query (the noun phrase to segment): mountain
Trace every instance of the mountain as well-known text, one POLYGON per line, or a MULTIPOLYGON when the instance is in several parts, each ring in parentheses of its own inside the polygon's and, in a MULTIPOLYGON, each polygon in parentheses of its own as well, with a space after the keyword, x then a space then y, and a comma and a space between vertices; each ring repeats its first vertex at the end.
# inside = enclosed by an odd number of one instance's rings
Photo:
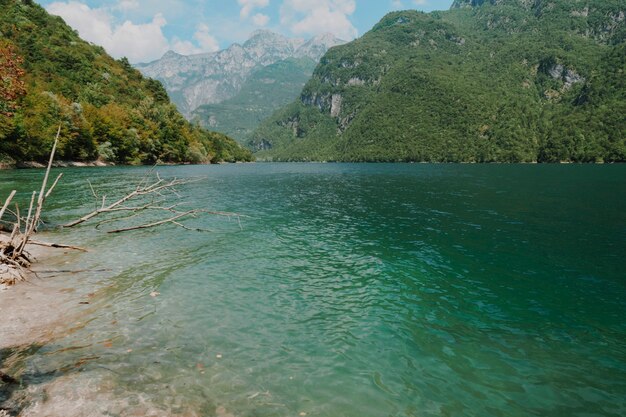
POLYGON ((222 134, 205 131, 188 123, 170 102, 165 89, 158 81, 145 78, 124 59, 114 60, 102 48, 83 41, 61 18, 52 16, 31 0, 0 0, 0 112, 0 161, 45 161, 50 150, 57 130, 61 125, 60 141, 57 154, 59 159, 82 161, 100 159, 117 163, 133 164, 162 162, 195 162, 249 160, 252 156, 231 139, 222 134))
POLYGON ((370 31, 356 41, 328 50, 296 101, 278 110, 253 133, 249 143, 259 158, 280 160, 528 162, 559 162, 626 161, 626 55, 625 2, 620 0, 455 0, 450 11, 426 13, 411 11, 389 13, 370 31))
POLYGON ((301 58, 288 58, 261 68, 253 72, 243 84, 240 91, 233 97, 217 104, 203 105, 193 111, 191 119, 199 122, 203 126, 230 136, 241 142, 245 141, 259 124, 277 109, 288 104, 298 97, 301 90, 311 76, 318 62, 306 56, 301 58))
POLYGON ((243 45, 235 44, 226 49, 217 52, 186 56, 180 55, 170 51, 157 61, 136 66, 144 75, 161 81, 179 110, 188 117, 201 105, 221 103, 235 96, 240 92, 249 76, 261 68, 289 58, 307 58, 317 62, 329 48, 344 42, 331 35, 321 35, 307 41, 300 39, 291 39, 267 30, 260 30, 253 33, 243 45))

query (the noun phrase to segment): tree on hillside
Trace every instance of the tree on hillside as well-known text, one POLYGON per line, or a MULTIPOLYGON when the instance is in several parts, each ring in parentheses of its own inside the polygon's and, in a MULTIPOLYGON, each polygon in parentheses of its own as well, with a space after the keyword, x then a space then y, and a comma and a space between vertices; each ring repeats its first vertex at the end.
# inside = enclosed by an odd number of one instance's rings
POLYGON ((0 43, 0 114, 7 117, 12 117, 18 108, 19 99, 27 93, 23 79, 25 73, 22 67, 23 60, 16 52, 15 46, 5 41, 0 43))

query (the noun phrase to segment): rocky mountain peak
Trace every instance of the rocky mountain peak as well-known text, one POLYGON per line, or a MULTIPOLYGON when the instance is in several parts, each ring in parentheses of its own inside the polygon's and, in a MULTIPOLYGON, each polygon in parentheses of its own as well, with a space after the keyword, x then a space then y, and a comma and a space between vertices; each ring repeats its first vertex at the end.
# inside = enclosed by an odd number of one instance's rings
POLYGON ((328 48, 346 43, 346 41, 338 38, 330 33, 325 33, 318 35, 311 39, 302 46, 311 45, 315 45, 324 46, 328 48))
POLYGON ((169 51, 159 60, 146 64, 140 64, 136 66, 145 75, 160 80, 164 85, 172 100, 184 115, 190 116, 192 111, 202 105, 219 103, 232 97, 239 92, 243 84, 250 74, 256 70, 289 58, 309 58, 317 62, 330 47, 345 43, 330 34, 321 34, 307 41, 299 38, 289 38, 269 30, 257 30, 251 34, 249 39, 242 44, 233 44, 226 49, 217 52, 185 56, 169 51))
POLYGON ((272 31, 264 29, 256 31, 252 33, 247 41, 243 45, 244 48, 254 47, 258 45, 277 45, 286 44, 290 43, 290 39, 287 38, 282 35, 272 31))
POLYGON ((180 58, 182 55, 175 52, 171 50, 169 50, 163 55, 161 59, 167 60, 176 59, 180 58))
POLYGON ((318 61, 325 52, 332 47, 346 43, 346 41, 340 39, 329 33, 325 33, 318 35, 306 42, 297 49, 297 56, 304 57, 308 57, 318 61))
POLYGON ((255 59, 259 60, 261 65, 268 65, 274 62, 278 59, 284 59, 293 55, 298 48, 305 41, 301 39, 294 39, 288 38, 280 34, 267 30, 258 30, 253 32, 249 39, 243 44, 243 48, 255 59))

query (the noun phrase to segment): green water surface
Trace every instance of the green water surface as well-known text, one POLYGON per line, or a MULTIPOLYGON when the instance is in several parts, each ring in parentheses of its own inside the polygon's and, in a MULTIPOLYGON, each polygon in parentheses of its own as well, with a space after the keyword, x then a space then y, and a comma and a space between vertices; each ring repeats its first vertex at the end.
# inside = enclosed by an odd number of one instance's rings
MULTIPOLYGON (((110 236, 88 227, 53 232, 67 242, 98 249, 69 257, 75 265, 105 271, 58 277, 79 288, 71 304, 84 299, 86 292, 97 291, 80 329, 24 355, 22 372, 34 397, 24 403, 43 401, 36 387, 62 377, 69 393, 86 384, 107 397, 98 404, 101 415, 125 415, 125 406, 115 404, 114 397, 127 405, 147 403, 172 415, 283 417, 301 415, 326 417, 485 416, 626 416, 626 166, 437 165, 419 164, 252 164, 158 168, 163 176, 207 176, 181 190, 190 205, 245 214, 241 221, 209 216, 196 220, 194 225, 213 229, 212 233, 191 232, 174 227, 110 236)), ((137 180, 146 168, 64 169, 65 177, 48 203, 46 219, 51 226, 85 213, 95 206, 86 181, 110 195, 137 180)), ((0 195, 12 188, 35 189, 42 171, 0 171, 0 195)))

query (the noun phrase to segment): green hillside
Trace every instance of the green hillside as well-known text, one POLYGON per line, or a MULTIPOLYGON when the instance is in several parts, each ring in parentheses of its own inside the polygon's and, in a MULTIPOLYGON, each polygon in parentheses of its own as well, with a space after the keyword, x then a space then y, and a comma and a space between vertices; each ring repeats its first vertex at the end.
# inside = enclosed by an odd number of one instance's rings
POLYGON ((299 94, 305 84, 311 76, 317 63, 308 57, 302 58, 289 58, 261 68, 253 73, 246 81, 239 93, 232 98, 218 104, 201 106, 192 113, 192 120, 198 120, 202 126, 223 133, 244 143, 259 124, 263 120, 269 117, 277 109, 293 101, 299 94))
POLYGON ((550 2, 535 0, 457 0, 450 11, 426 14, 412 11, 390 13, 360 39, 332 49, 325 55, 297 101, 277 111, 255 131, 249 143, 260 158, 280 160, 529 162, 573 161, 577 162, 626 161, 626 57, 625 2, 621 0, 554 0, 550 2))
POLYGON ((193 162, 249 160, 252 156, 231 139, 222 134, 209 132, 187 123, 170 102, 166 92, 159 82, 145 78, 124 59, 115 61, 100 47, 85 42, 60 18, 51 16, 42 8, 29 0, 0 0, 0 153, 0 161, 10 159, 15 161, 44 160, 49 152, 57 129, 61 125, 61 132, 58 158, 68 160, 93 160, 98 158, 116 163, 193 162))

